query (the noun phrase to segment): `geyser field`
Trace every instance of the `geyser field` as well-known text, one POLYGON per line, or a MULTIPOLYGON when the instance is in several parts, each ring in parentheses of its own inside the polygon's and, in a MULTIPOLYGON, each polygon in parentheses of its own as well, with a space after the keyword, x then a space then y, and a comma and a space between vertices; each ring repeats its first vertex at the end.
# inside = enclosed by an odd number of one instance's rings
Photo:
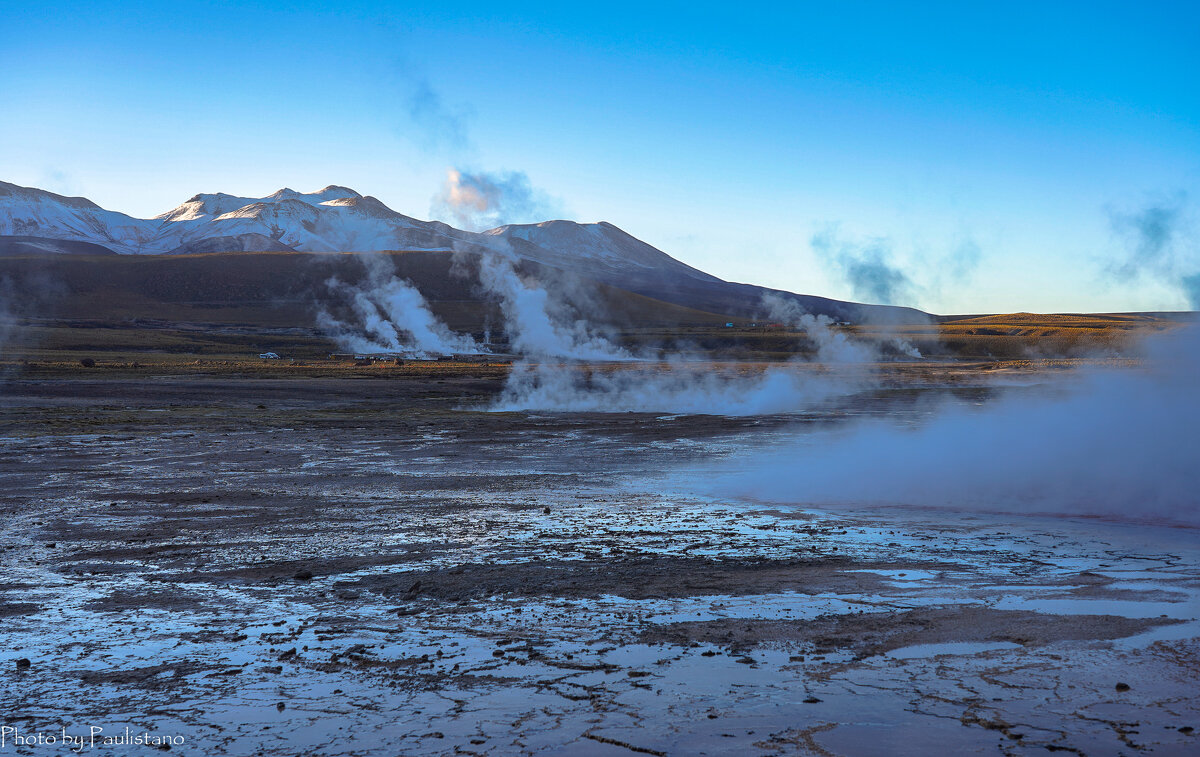
MULTIPOLYGON (((43 755, 47 746, 14 746, 14 738, 49 733, 172 736, 171 754, 927 755, 932 754, 1194 754, 1200 719, 1200 572, 1194 455, 1187 444, 1197 419, 1195 339, 1169 319, 1142 318, 1131 348, 1088 357, 970 358, 970 349, 931 359, 929 345, 969 340, 1049 345, 1063 323, 1024 316, 1025 337, 988 323, 904 331, 928 356, 830 364, 771 360, 583 363, 552 360, 356 364, 318 354, 292 362, 247 358, 238 332, 52 323, 25 324, 40 344, 6 363, 0 426, 6 526, 0 552, 0 645, 7 750, 43 755), (210 339, 205 350, 146 353, 146 341, 193 345, 210 339)), ((752 358, 775 335, 740 329, 752 358)), ((628 332, 622 349, 635 349, 644 332, 628 332)), ((1094 330, 1113 339, 1119 318, 1094 330)))
POLYGON ((1200 3, 560 3, 6 3, 0 29, 0 757, 784 757, 1200 757, 1200 43, 1200 3))

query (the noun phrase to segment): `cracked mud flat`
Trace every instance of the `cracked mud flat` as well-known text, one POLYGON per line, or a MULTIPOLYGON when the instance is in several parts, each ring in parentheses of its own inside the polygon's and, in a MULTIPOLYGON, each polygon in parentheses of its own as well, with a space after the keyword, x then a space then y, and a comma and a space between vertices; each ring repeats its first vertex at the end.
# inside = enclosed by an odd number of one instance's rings
MULTIPOLYGON (((0 554, 0 687, 4 724, 22 734, 142 731, 183 737, 174 754, 596 754, 862 755, 907 754, 1197 754, 1200 711, 1200 553, 1195 530, 1081 520, 932 513, 788 510, 698 496, 669 471, 868 414, 916 423, 947 390, 931 385, 859 396, 791 417, 733 418, 482 413, 468 409, 497 389, 490 381, 250 381, 165 378, 153 381, 10 381, 0 406, 4 531, 0 554)), ((0 751, 27 754, 68 753, 63 747, 6 745, 0 751)), ((957 401, 986 401, 992 390, 957 388, 957 401)))

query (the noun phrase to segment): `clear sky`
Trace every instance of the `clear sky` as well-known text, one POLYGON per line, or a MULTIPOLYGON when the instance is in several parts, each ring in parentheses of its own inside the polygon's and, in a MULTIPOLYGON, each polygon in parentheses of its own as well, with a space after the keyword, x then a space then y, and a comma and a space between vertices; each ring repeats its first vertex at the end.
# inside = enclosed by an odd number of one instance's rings
POLYGON ((1174 278, 1200 270, 1200 3, 797 3, 792 8, 697 4, 363 3, 22 3, 0 0, 0 179, 90 198, 105 207, 144 217, 165 211, 200 191, 262 196, 284 186, 309 192, 329 184, 344 184, 415 217, 429 218, 449 167, 485 174, 521 171, 543 199, 546 213, 582 221, 608 220, 688 263, 725 278, 841 298, 867 299, 861 262, 900 274, 892 299, 936 312, 1181 309, 1189 304, 1174 278), (1139 252, 1162 264, 1141 270, 1128 261, 1139 252))

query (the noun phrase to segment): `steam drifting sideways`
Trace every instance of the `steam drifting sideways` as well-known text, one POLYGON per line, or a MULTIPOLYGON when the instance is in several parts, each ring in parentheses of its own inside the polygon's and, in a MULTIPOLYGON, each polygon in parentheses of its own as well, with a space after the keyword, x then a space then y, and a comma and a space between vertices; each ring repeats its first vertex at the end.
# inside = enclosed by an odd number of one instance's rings
MULTIPOLYGON (((853 342, 833 329, 833 321, 823 316, 814 316, 781 298, 763 300, 768 313, 807 335, 816 346, 818 362, 840 368, 837 377, 808 370, 794 364, 744 372, 676 359, 633 366, 583 367, 577 365, 524 361, 516 365, 492 409, 500 411, 533 410, 560 412, 652 412, 741 416, 798 412, 831 398, 860 391, 870 384, 872 373, 868 365, 879 356, 867 345, 853 342)), ((510 267, 497 269, 485 278, 501 273, 504 284, 505 311, 510 324, 522 316, 537 326, 526 333, 540 334, 543 344, 560 345, 564 342, 545 335, 555 331, 545 306, 545 291, 513 283, 510 267), (522 296, 529 300, 519 314, 517 306, 522 296)), ((575 348, 546 353, 565 357, 612 358, 629 354, 594 336, 582 343, 567 340, 575 348)))
POLYGON ((1149 347, 1146 370, 1138 373, 1092 373, 1068 397, 1008 397, 978 411, 946 410, 918 430, 906 430, 881 422, 785 446, 734 473, 719 474, 714 491, 765 501, 811 505, 908 505, 989 511, 1101 516, 1125 520, 1153 520, 1200 526, 1200 473, 1195 450, 1196 429, 1200 427, 1200 397, 1195 384, 1200 372, 1200 328, 1191 326, 1157 338, 1149 347))
POLYGON ((515 366, 500 396, 492 408, 498 411, 537 410, 559 412, 635 412, 742 416, 796 412, 833 397, 860 388, 858 383, 778 368, 750 376, 733 372, 716 372, 712 369, 680 362, 607 369, 598 366, 583 370, 576 366, 522 363, 515 366))

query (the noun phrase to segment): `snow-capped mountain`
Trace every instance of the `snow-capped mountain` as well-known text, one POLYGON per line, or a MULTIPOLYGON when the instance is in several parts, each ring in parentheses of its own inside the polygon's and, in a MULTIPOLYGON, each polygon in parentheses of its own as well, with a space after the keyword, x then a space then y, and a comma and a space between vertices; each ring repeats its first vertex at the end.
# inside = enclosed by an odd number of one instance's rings
MULTIPOLYGON (((289 251, 308 253, 405 251, 424 253, 505 253, 532 267, 558 269, 581 281, 615 287, 635 294, 711 313, 757 315, 764 293, 791 297, 807 310, 840 319, 857 319, 879 310, 890 320, 920 313, 906 309, 854 304, 721 280, 689 266, 606 222, 583 224, 559 220, 533 224, 503 226, 479 233, 460 230, 438 221, 422 221, 394 211, 377 199, 338 185, 307 194, 284 188, 267 197, 253 198, 218 193, 196 195, 174 209, 147 220, 104 209, 90 201, 0 182, 0 256, 128 255, 289 251)), ((465 296, 461 282, 445 287, 452 277, 450 261, 442 260, 445 281, 423 280, 427 288, 443 287, 455 298, 465 296)))
MULTIPOLYGON (((481 233, 466 232, 439 222, 418 220, 394 211, 375 198, 335 184, 316 192, 304 193, 285 188, 265 198, 242 197, 221 193, 196 195, 174 209, 146 220, 103 209, 87 199, 65 197, 47 191, 0 182, 0 237, 23 237, 26 250, 39 239, 96 244, 120 254, 169 254, 248 251, 357 252, 400 250, 441 251, 503 250, 544 265, 579 271, 603 278, 632 273, 645 274, 662 270, 710 282, 716 279, 687 266, 608 223, 581 224, 568 221, 551 221, 539 224, 504 226, 481 233)), ((74 248, 42 244, 40 248, 68 251, 74 248)))
POLYGON ((0 236, 40 238, 95 243, 121 253, 142 253, 160 251, 151 245, 158 222, 134 218, 118 212, 104 210, 88 199, 65 197, 39 189, 22 187, 0 181, 0 236))

